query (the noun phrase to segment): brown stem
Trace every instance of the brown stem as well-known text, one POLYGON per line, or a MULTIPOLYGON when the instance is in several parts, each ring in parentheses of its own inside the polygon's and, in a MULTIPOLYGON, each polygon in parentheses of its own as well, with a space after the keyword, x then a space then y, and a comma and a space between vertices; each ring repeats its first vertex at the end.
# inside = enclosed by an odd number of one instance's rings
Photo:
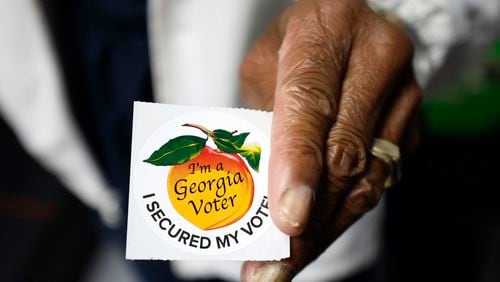
POLYGON ((206 134, 210 137, 214 137, 213 132, 204 127, 200 125, 187 123, 182 125, 183 126, 184 126, 196 128, 200 130, 206 134))

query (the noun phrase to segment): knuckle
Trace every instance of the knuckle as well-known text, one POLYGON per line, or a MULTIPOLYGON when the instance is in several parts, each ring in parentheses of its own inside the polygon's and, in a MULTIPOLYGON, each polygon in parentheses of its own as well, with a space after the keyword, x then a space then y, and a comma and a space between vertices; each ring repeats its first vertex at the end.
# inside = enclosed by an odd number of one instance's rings
POLYGON ((329 68, 325 68, 318 60, 322 60, 312 54, 302 55, 302 59, 292 67, 287 68, 289 73, 283 79, 284 83, 280 83, 281 87, 278 92, 279 93, 277 99, 281 99, 285 105, 285 108, 293 121, 293 116, 299 116, 311 123, 317 123, 323 127, 329 126, 335 116, 336 100, 333 93, 334 87, 332 84, 332 75, 329 71, 329 68))
POLYGON ((406 65, 410 63, 413 57, 414 51, 414 46, 413 42, 404 30, 394 24, 382 21, 371 35, 372 44, 376 47, 374 50, 381 59, 391 60, 400 65, 406 65))
POLYGON ((285 81, 291 84, 297 83, 294 79, 298 74, 311 75, 320 78, 326 82, 331 82, 333 78, 334 72, 342 64, 340 59, 345 59, 344 57, 338 58, 335 54, 340 52, 333 52, 334 44, 332 44, 333 39, 328 38, 328 35, 320 30, 312 29, 306 33, 302 32, 291 33, 285 40, 279 52, 280 63, 284 65, 287 70, 285 81))
POLYGON ((282 93, 284 93, 287 106, 291 114, 299 114, 311 121, 320 121, 330 123, 334 118, 335 101, 327 84, 319 78, 320 74, 315 71, 302 71, 299 78, 295 79, 294 84, 288 84, 282 93))
MULTIPOLYGON (((320 138, 313 138, 314 134, 309 127, 297 127, 288 129, 284 128, 285 133, 279 138, 286 139, 287 144, 292 144, 288 146, 284 146, 274 147, 271 149, 279 155, 286 156, 289 158, 295 158, 299 159, 312 161, 312 163, 307 163, 319 169, 322 168, 322 145, 320 141, 319 143, 320 138)), ((284 142, 278 142, 282 144, 284 142)))
POLYGON ((256 55, 251 52, 245 57, 240 66, 241 97, 246 104, 259 109, 271 110, 274 102, 274 92, 276 80, 276 68, 272 62, 272 57, 268 60, 261 58, 255 59, 256 55))
POLYGON ((330 133, 327 140, 327 154, 326 158, 329 178, 332 182, 348 183, 350 179, 355 177, 365 170, 367 154, 367 144, 361 130, 357 129, 350 125, 338 120, 334 128, 330 133))
POLYGON ((370 182, 366 179, 362 179, 357 186, 347 197, 344 206, 351 213, 355 215, 361 215, 367 212, 377 206, 381 198, 382 193, 383 189, 370 182))
POLYGON ((242 60, 239 71, 240 80, 243 81, 250 81, 254 78, 255 74, 253 70, 254 68, 255 67, 251 57, 249 56, 251 55, 248 55, 242 60))
POLYGON ((256 53, 253 49, 252 51, 245 56, 240 65, 239 72, 240 79, 243 83, 254 84, 258 83, 260 79, 260 73, 264 72, 265 67, 267 63, 264 58, 256 53))
POLYGON ((338 27, 333 30, 332 26, 337 26, 341 24, 340 22, 328 20, 328 15, 310 15, 304 19, 295 19, 289 23, 287 30, 287 34, 284 38, 283 43, 279 50, 279 58, 292 58, 291 63, 293 68, 311 70, 320 70, 324 74, 326 81, 331 81, 343 68, 349 58, 349 54, 352 46, 352 40, 350 33, 340 32, 338 27), (303 58, 298 61, 297 58, 303 58))
POLYGON ((276 64, 278 47, 280 43, 277 37, 276 23, 272 23, 264 34, 258 38, 242 60, 240 64, 239 74, 242 81, 248 80, 253 81, 260 79, 259 74, 262 73, 268 73, 272 71, 265 71, 276 64))

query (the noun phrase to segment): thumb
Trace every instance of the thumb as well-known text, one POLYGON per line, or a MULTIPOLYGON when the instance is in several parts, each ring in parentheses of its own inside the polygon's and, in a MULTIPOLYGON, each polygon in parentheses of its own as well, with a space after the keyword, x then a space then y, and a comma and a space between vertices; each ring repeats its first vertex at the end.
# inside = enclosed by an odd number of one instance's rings
POLYGON ((291 236, 299 235, 307 224, 322 171, 324 143, 326 138, 327 132, 333 123, 337 112, 337 99, 340 88, 341 66, 343 62, 325 58, 346 58, 340 54, 330 54, 332 48, 324 48, 324 42, 317 42, 317 37, 312 36, 308 30, 315 30, 314 22, 302 21, 289 21, 279 53, 277 79, 271 139, 271 151, 269 185, 269 193, 271 214, 276 225, 284 232, 291 236))

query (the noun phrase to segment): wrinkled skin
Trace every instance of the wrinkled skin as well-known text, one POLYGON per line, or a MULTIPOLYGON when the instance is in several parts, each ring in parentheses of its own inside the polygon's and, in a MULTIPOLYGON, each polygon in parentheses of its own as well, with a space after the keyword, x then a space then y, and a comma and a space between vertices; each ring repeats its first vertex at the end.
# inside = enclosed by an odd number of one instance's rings
POLYGON ((386 139, 400 146, 403 156, 412 151, 418 138, 415 123, 421 99, 421 91, 415 80, 411 65, 413 54, 412 42, 400 28, 386 21, 375 13, 362 0, 303 0, 289 7, 276 19, 248 53, 240 67, 244 100, 252 107, 274 111, 272 128, 269 191, 270 207, 273 220, 282 231, 291 236, 291 257, 278 262, 246 262, 242 270, 242 281, 288 281, 320 254, 351 225, 365 213, 377 205, 384 191, 384 182, 389 172, 387 164, 369 154, 368 150, 374 137, 386 139))

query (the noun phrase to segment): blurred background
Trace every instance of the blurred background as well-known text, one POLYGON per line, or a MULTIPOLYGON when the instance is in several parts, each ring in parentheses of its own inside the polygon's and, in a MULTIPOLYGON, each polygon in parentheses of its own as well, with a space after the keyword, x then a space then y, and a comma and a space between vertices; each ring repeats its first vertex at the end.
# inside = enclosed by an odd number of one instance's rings
POLYGON ((500 73, 500 42, 498 39, 482 56, 482 64, 477 68, 467 70, 459 75, 458 79, 449 85, 437 89, 433 96, 425 98, 422 113, 422 142, 415 155, 408 161, 401 184, 388 192, 387 217, 385 227, 385 259, 384 266, 387 270, 387 281, 500 281, 500 185, 497 177, 500 169, 500 73))
MULTIPOLYGON (((500 172, 500 39, 493 42, 481 56, 481 63, 460 73, 449 83, 431 86, 422 108, 422 140, 419 149, 405 164, 403 183, 387 192, 387 216, 384 227, 384 243, 382 255, 377 266, 386 274, 382 281, 462 281, 489 282, 500 281, 500 186, 498 177, 500 172)), ((88 208, 72 195, 55 176, 45 170, 27 154, 6 122, 0 118, 0 147, 2 151, 0 166, 0 282, 31 281, 141 281, 135 270, 138 265, 124 261, 123 240, 111 244, 106 238, 111 231, 101 226, 97 214, 88 208)), ((131 32, 145 32, 145 25, 135 25, 131 32)), ((68 85, 73 88, 78 92, 77 83, 68 85)), ((165 273, 164 280, 174 279, 165 273)), ((451 53, 447 60, 456 60, 451 53)))

